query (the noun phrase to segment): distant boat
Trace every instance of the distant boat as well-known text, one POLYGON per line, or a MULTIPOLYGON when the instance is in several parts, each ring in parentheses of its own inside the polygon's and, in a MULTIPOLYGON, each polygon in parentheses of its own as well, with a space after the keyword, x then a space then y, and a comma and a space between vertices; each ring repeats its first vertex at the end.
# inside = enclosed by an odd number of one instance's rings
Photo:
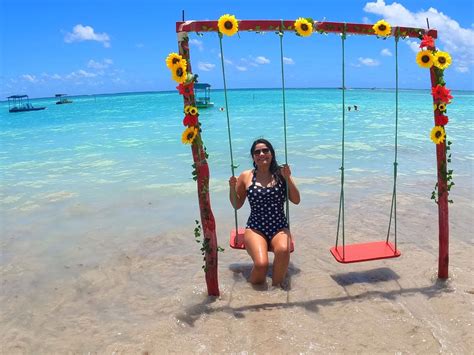
POLYGON ((55 103, 58 104, 65 104, 72 103, 73 101, 68 99, 67 96, 67 94, 56 94, 55 97, 59 100, 55 103))
POLYGON ((29 98, 28 95, 14 95, 7 98, 8 100, 9 108, 9 112, 13 113, 18 112, 32 111, 43 110, 47 108, 45 107, 33 107, 33 105, 29 102, 29 98))
POLYGON ((195 97, 196 106, 199 108, 205 108, 214 106, 214 102, 211 102, 210 93, 210 89, 211 85, 207 83, 195 83, 194 85, 195 97))

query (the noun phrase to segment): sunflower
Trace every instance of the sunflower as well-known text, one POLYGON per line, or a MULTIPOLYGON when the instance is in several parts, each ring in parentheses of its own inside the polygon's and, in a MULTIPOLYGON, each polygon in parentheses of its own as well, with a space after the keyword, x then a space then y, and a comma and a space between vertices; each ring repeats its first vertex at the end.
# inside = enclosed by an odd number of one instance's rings
POLYGON ((194 106, 188 105, 184 107, 184 112, 187 116, 189 114, 194 116, 198 114, 198 109, 194 106))
POLYGON ((198 129, 195 127, 189 127, 185 129, 182 135, 182 143, 187 144, 192 144, 195 139, 196 138, 198 133, 198 129))
POLYGON ((431 68, 431 67, 433 64, 433 59, 434 59, 431 51, 427 50, 422 50, 424 51, 420 51, 417 55, 416 60, 419 66, 425 68, 431 68))
POLYGON ((177 63, 172 69, 172 77, 176 82, 181 83, 185 82, 187 77, 186 66, 181 63, 177 63))
POLYGON ((441 112, 445 112, 446 110, 446 104, 444 103, 439 103, 438 106, 439 111, 441 112))
POLYGON ((178 64, 184 64, 184 67, 186 70, 187 64, 186 60, 182 58, 182 56, 176 53, 170 53, 166 59, 166 63, 167 67, 171 70, 178 64))
POLYGON ((311 35, 313 31, 313 24, 306 19, 307 18, 302 18, 300 17, 295 21, 294 26, 296 31, 298 35, 305 37, 311 35))
POLYGON ((446 134, 444 128, 441 126, 434 126, 434 127, 431 131, 431 137, 432 141, 436 144, 440 144, 440 143, 444 142, 446 134))
POLYGON ((435 102, 433 105, 433 111, 436 111, 438 107, 438 106, 435 102))
POLYGON ((220 17, 218 21, 218 26, 219 32, 220 32, 228 36, 231 36, 235 34, 238 30, 238 23, 234 15, 225 14, 220 17))
POLYGON ((380 20, 372 27, 376 35, 383 36, 389 36, 391 33, 391 26, 384 20, 380 20))
POLYGON ((451 58, 449 54, 449 53, 441 51, 437 51, 434 56, 433 62, 434 60, 434 65, 438 68, 443 70, 450 66, 451 62, 451 58))

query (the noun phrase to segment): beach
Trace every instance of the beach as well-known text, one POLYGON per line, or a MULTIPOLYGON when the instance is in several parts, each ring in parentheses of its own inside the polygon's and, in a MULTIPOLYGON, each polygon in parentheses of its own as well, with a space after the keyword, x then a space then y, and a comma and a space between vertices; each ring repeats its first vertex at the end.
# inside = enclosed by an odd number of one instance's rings
MULTIPOLYGON (((271 270, 265 286, 253 287, 246 281, 252 265, 246 252, 228 248, 229 234, 234 222, 227 189, 230 166, 225 114, 217 109, 223 105, 222 91, 214 93, 215 108, 200 112, 204 142, 209 152, 211 204, 216 221, 218 244, 226 249, 219 256, 220 297, 208 297, 202 269, 203 260, 192 231, 199 213, 190 148, 180 143, 182 128, 181 97, 176 93, 155 93, 83 97, 64 108, 50 107, 42 113, 25 113, 13 122, 3 106, 0 161, 2 170, 1 303, 0 341, 2 353, 321 353, 444 353, 471 354, 474 348, 473 323, 473 164, 472 92, 453 92, 455 100, 449 113, 448 137, 453 141, 452 156, 455 186, 451 192, 449 280, 438 280, 438 208, 430 198, 436 180, 435 146, 428 138, 433 122, 429 91, 407 90, 401 93, 397 206, 397 243, 402 255, 398 258, 354 264, 338 264, 329 252, 336 238, 340 183, 340 91, 335 89, 288 90, 288 157, 303 200, 300 205, 290 207, 291 229, 295 242, 285 289, 271 287, 271 270)), ((347 93, 348 103, 357 103, 360 111, 347 113, 346 241, 352 243, 386 239, 393 185, 393 90, 354 90, 347 93)), ((253 139, 263 135, 275 143, 280 162, 284 162, 281 115, 277 90, 234 90, 229 97, 237 171, 250 168, 248 150, 253 139)), ((249 212, 247 203, 238 213, 239 224, 244 225, 249 212)), ((37 102, 48 105, 47 98, 37 102)))

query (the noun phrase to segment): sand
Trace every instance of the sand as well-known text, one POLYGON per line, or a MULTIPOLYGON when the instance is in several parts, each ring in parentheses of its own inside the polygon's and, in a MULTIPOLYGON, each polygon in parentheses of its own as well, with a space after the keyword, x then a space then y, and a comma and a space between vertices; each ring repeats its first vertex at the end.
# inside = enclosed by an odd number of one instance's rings
MULTIPOLYGON (((337 218, 337 195, 312 194, 302 187, 303 203, 291 210, 296 249, 292 255, 286 290, 269 286, 271 282, 261 287, 252 287, 246 280, 252 266, 247 253, 226 247, 233 216, 227 210, 215 209, 220 244, 227 249, 219 257, 220 297, 208 297, 199 249, 192 234, 194 218, 181 211, 182 224, 156 231, 160 217, 151 213, 144 228, 133 227, 133 222, 120 220, 120 212, 102 213, 102 228, 96 224, 86 231, 78 230, 83 242, 68 247, 69 252, 51 260, 51 250, 28 254, 14 253, 13 243, 21 244, 21 240, 4 238, 2 244, 4 262, 1 269, 1 306, 0 340, 2 354, 29 353, 121 353, 132 354, 195 353, 359 353, 470 354, 474 353, 473 310, 474 288, 472 268, 473 262, 472 185, 453 193, 456 202, 450 206, 450 278, 444 282, 437 279, 437 207, 424 192, 408 188, 400 193, 398 204, 398 241, 402 254, 401 258, 346 265, 336 263, 328 251, 334 242, 337 218)), ((363 199, 349 198, 346 229, 351 242, 383 239, 387 226, 387 196, 374 195, 363 199)), ((226 198, 225 191, 214 195, 213 206, 222 206, 226 198)))

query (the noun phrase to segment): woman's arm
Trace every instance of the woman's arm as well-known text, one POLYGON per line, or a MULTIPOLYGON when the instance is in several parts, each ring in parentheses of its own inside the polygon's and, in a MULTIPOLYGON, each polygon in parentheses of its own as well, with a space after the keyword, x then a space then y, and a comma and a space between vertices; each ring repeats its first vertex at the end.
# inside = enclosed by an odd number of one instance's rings
POLYGON ((238 177, 232 176, 229 180, 229 199, 233 207, 237 209, 241 208, 245 202, 246 196, 246 182, 247 170, 238 177))
POLYGON ((291 176, 291 170, 289 166, 290 165, 283 165, 281 169, 281 173, 282 175, 285 179, 287 183, 289 200, 293 203, 295 204, 299 204, 301 200, 299 191, 292 177, 291 176))

